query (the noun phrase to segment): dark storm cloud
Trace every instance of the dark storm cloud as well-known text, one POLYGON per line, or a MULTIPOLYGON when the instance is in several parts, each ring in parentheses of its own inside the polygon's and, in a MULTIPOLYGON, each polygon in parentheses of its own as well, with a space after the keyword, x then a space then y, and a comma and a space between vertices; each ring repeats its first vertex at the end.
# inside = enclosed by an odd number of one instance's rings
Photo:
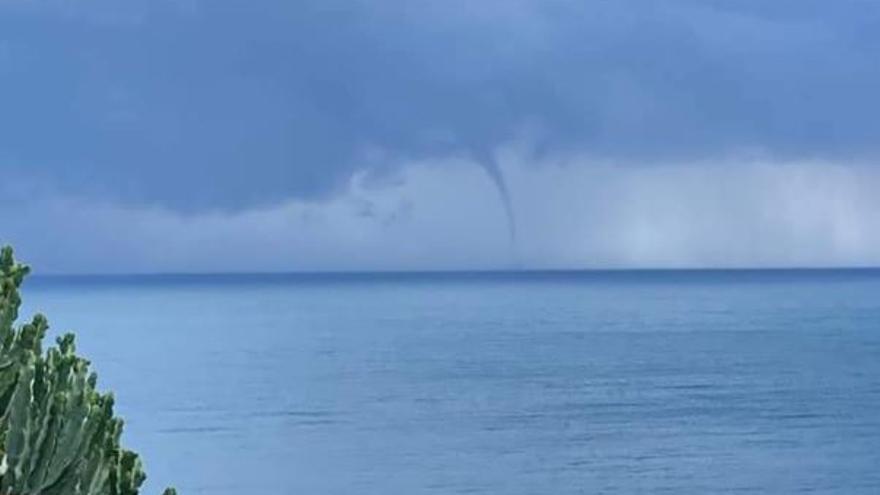
POLYGON ((59 193, 165 206, 176 210, 237 209, 293 198, 320 198, 336 192, 357 169, 380 173, 398 160, 461 154, 479 161, 496 181, 492 149, 526 135, 536 154, 575 152, 626 163, 705 159, 753 149, 781 158, 871 160, 877 153, 880 131, 875 92, 880 82, 880 4, 869 1, 563 1, 285 1, 127 2, 42 3, 5 0, 0 7, 0 166, 12 175, 42 182, 59 193))

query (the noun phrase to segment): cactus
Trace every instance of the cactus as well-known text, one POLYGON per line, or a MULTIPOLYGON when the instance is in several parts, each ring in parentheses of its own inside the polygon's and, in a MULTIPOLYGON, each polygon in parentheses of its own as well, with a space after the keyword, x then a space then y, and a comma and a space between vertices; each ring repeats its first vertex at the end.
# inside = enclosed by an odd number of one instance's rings
MULTIPOLYGON (((120 447, 123 422, 113 414, 113 395, 99 393, 96 388, 97 376, 89 370, 89 362, 76 355, 73 334, 58 337, 56 345, 43 352, 42 344, 48 325, 46 318, 39 314, 29 323, 15 327, 21 301, 18 290, 29 270, 26 266, 16 263, 11 248, 5 247, 0 254, 0 495, 136 495, 145 478, 141 462, 137 454, 120 447)), ((173 489, 167 489, 164 495, 177 495, 173 489)))

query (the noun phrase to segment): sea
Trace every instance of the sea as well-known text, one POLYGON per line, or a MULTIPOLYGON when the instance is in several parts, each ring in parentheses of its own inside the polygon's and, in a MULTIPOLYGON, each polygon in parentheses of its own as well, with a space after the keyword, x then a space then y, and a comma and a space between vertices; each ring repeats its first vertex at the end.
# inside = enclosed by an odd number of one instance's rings
POLYGON ((880 494, 880 271, 874 270, 625 271, 77 276, 33 276, 24 283, 22 318, 39 311, 48 315, 53 335, 75 330, 79 348, 99 374, 99 388, 115 392, 118 413, 126 419, 124 444, 142 455, 149 476, 142 493, 158 495, 166 485, 176 486, 182 495, 399 495, 442 494, 550 495, 589 494, 880 494))

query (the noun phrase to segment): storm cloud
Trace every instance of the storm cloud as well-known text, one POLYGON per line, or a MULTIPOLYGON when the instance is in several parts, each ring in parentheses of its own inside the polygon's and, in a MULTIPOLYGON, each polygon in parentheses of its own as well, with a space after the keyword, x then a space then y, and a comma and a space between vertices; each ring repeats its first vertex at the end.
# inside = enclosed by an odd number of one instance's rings
POLYGON ((870 230, 879 208, 863 184, 876 184, 880 131, 875 92, 880 85, 880 3, 856 0, 703 1, 443 0, 406 1, 272 0, 0 1, 0 238, 24 246, 52 271, 224 270, 230 253, 253 253, 257 269, 561 266, 719 266, 875 263, 880 246, 870 230))
POLYGON ((880 136, 874 92, 879 83, 880 5, 862 1, 574 1, 560 0, 375 2, 327 0, 240 2, 24 2, 5 0, 0 5, 0 167, 63 194, 166 207, 178 211, 237 210, 290 200, 327 198, 344 189, 354 173, 365 170, 379 180, 406 161, 458 156, 485 163, 480 157, 512 142, 525 141, 538 162, 541 157, 576 153, 624 164, 706 160, 751 150, 782 159, 830 159, 865 162, 875 159, 880 136))

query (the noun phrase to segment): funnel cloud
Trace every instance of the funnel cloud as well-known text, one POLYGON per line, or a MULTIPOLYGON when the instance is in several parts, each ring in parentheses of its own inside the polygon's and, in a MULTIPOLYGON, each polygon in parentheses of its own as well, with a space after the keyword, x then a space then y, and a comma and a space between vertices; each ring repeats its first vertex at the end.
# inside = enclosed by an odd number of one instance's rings
POLYGON ((501 169, 494 155, 489 150, 476 150, 472 152, 476 161, 484 170, 496 189, 505 212, 509 240, 511 247, 515 248, 517 238, 516 219, 513 207, 513 202, 501 169))

